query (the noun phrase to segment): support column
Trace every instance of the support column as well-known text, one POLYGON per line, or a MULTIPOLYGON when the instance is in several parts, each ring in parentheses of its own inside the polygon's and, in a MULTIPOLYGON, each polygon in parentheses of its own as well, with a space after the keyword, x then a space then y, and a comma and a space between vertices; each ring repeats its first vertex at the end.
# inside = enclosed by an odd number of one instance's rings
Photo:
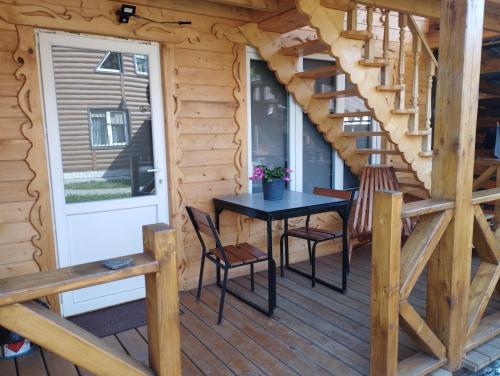
POLYGON ((465 327, 470 281, 471 255, 473 216, 471 200, 480 67, 484 10, 484 0, 441 0, 439 56, 439 67, 437 89, 436 114, 431 197, 451 199, 455 201, 455 215, 447 229, 429 262, 428 279, 427 320, 431 328, 447 347, 448 367, 452 372, 460 367, 465 339, 465 327))

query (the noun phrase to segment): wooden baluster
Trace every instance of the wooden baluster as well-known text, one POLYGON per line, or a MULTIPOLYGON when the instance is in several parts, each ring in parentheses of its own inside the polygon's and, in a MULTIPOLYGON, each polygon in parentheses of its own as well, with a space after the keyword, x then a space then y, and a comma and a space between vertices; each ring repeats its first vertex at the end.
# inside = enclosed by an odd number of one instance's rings
MULTIPOLYGON (((386 9, 383 10, 384 20, 383 49, 383 59, 388 61, 389 57, 389 49, 390 27, 390 10, 386 9)), ((382 67, 381 86, 388 86, 389 84, 390 73, 389 64, 382 67)))
POLYGON ((351 10, 347 12, 347 29, 348 31, 352 31, 357 30, 358 19, 357 16, 357 6, 356 2, 354 2, 351 10))
MULTIPOLYGON (((370 60, 374 59, 375 49, 375 38, 373 37, 368 39, 365 43, 365 52, 364 50, 365 59, 370 60)), ((373 32, 373 7, 368 7, 366 8, 367 16, 367 30, 371 35, 373 32)))
MULTIPOLYGON (((495 217, 495 236, 498 242, 499 240, 500 242, 500 201, 495 201, 495 213, 494 211, 495 217)), ((496 173, 496 187, 500 187, 500 164, 497 168, 496 173)))
POLYGON ((399 33, 400 37, 399 58, 398 79, 398 83, 401 87, 401 90, 399 91, 398 110, 405 110, 405 41, 406 27, 408 22, 407 19, 407 15, 400 13, 399 16, 399 33))
POLYGON ((413 34, 413 58, 414 56, 413 68, 412 97, 411 102, 415 112, 412 116, 409 123, 409 131, 418 131, 420 127, 419 126, 419 79, 420 59, 422 47, 422 42, 417 34, 413 34))
POLYGON ((391 376, 397 374, 398 356, 399 305, 400 297, 399 293, 400 269, 401 236, 402 222, 401 218, 402 200, 402 193, 390 191, 377 191, 374 196, 373 217, 371 289, 371 343, 370 376, 391 376))
POLYGON ((149 358, 150 366, 158 376, 181 375, 180 328, 179 309, 178 271, 177 266, 175 230, 164 224, 143 226, 143 232, 144 252, 159 261, 159 272, 146 275, 146 292, 149 358))
POLYGON ((435 74, 435 66, 432 60, 428 58, 427 73, 427 84, 426 105, 425 130, 429 132, 424 138, 423 141, 422 149, 425 153, 432 150, 432 130, 431 126, 432 112, 432 96, 433 78, 435 74))

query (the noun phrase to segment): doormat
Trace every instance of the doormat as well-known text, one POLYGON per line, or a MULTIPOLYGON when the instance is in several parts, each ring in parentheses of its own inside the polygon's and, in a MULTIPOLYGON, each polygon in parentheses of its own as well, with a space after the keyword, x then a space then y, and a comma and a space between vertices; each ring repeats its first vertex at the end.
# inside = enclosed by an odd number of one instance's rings
POLYGON ((70 321, 98 337, 105 337, 117 333, 145 325, 147 321, 146 316, 146 303, 144 298, 136 301, 129 302, 115 306, 75 316, 69 318, 70 321))

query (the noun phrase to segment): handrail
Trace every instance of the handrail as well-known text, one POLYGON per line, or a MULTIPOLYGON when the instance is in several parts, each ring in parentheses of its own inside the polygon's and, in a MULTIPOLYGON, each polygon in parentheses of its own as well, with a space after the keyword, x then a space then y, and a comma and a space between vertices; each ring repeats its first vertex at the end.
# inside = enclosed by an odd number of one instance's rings
POLYGON ((473 205, 477 205, 486 203, 500 200, 500 187, 495 188, 486 190, 478 191, 472 193, 472 203, 473 205))
POLYGON ((433 213, 443 211, 454 208, 455 202, 451 200, 441 199, 429 199, 425 200, 422 200, 405 204, 403 206, 401 214, 402 214, 402 218, 410 218, 433 213))
POLYGON ((46 296, 105 283, 119 280, 141 275, 158 272, 159 268, 159 262, 151 257, 142 253, 132 255, 123 257, 119 257, 112 259, 118 261, 127 258, 132 258, 132 265, 118 270, 111 270, 104 267, 101 261, 88 263, 59 269, 16 276, 0 279, 0 307, 6 305, 27 301, 46 296))
POLYGON ((425 50, 430 59, 436 68, 437 70, 438 66, 438 62, 433 53, 425 37, 415 21, 414 16, 410 15, 409 16, 409 21, 408 26, 410 29, 413 35, 416 36, 420 39, 425 50))

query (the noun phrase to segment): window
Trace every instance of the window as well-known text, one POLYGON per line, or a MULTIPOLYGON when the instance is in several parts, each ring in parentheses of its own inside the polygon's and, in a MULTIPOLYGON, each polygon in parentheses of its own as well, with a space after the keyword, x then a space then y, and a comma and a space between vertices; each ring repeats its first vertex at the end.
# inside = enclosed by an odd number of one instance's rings
MULTIPOLYGON (((255 51, 250 48, 247 54, 247 61, 249 76, 248 94, 249 134, 249 145, 248 171, 250 175, 253 167, 259 164, 287 166, 294 171, 291 175, 292 180, 289 184, 289 189, 297 191, 312 192, 315 186, 345 189, 359 186, 358 177, 354 175, 321 133, 291 96, 287 94, 285 87, 278 82, 275 75, 255 51)), ((364 100, 357 97, 347 97, 330 101, 329 112, 351 112, 366 111, 364 100)), ((347 89, 352 87, 343 74, 337 76, 317 79, 315 83, 315 92, 320 93, 347 89)), ((344 131, 379 131, 378 123, 369 116, 346 118, 344 122, 344 131)), ((329 56, 315 58, 298 58, 299 67, 305 71, 335 64, 329 56)), ((356 139, 358 148, 380 148, 380 137, 367 137, 363 136, 356 139)), ((261 183, 251 182, 249 191, 257 193, 261 191, 261 183)), ((380 163, 380 155, 371 156, 371 164, 380 163)))
POLYGON ((149 75, 149 71, 148 56, 146 55, 134 55, 134 63, 135 73, 138 75, 145 75, 145 76, 149 75))
POLYGON ((129 140, 128 112, 123 110, 115 110, 93 109, 90 112, 91 142, 92 148, 100 148, 124 146, 128 144, 129 140))
POLYGON ((96 69, 97 72, 112 73, 122 73, 122 57, 120 53, 116 52, 107 52, 103 58, 99 63, 96 69))
MULTIPOLYGON (((274 73, 267 68, 266 62, 259 60, 251 60, 250 69, 251 120, 252 118, 251 131, 251 143, 252 161, 253 165, 264 164, 270 166, 286 166, 288 158, 288 96, 285 89, 277 80, 274 73)), ((256 182, 252 182, 252 192, 261 192, 262 188, 260 183, 256 182)))

